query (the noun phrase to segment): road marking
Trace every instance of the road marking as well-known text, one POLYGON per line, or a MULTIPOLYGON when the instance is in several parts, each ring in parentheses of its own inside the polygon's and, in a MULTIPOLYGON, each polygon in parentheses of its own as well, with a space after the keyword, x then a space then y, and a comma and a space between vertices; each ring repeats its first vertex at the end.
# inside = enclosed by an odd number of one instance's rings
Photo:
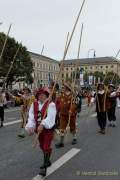
POLYGON ((82 107, 86 107, 87 105, 88 104, 83 104, 82 107))
POLYGON ((96 117, 97 115, 97 113, 95 113, 90 116, 92 117, 96 117))
POLYGON ((7 122, 9 123, 4 123, 4 126, 7 126, 19 123, 20 122, 22 121, 20 120, 15 120, 17 121, 7 122))
POLYGON ((9 117, 11 118, 7 118, 5 119, 11 120, 15 120, 17 118, 13 117, 9 117))
POLYGON ((74 148, 73 148, 65 154, 57 160, 57 161, 52 164, 52 166, 47 169, 47 176, 45 177, 41 177, 43 176, 38 175, 31 180, 43 180, 44 179, 53 173, 62 166, 66 163, 72 158, 80 152, 80 149, 74 148))
POLYGON ((19 110, 21 108, 17 108, 13 109, 5 110, 5 113, 12 112, 19 110))

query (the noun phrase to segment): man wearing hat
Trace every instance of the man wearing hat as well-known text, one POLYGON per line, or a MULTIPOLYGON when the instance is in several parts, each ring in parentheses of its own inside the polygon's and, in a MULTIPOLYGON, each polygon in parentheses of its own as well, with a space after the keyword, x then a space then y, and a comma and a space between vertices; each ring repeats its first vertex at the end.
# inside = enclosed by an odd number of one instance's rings
POLYGON ((34 132, 39 133, 39 138, 38 138, 41 150, 43 151, 44 156, 44 160, 43 165, 39 168, 41 168, 41 170, 39 174, 43 176, 46 176, 47 168, 48 167, 51 165, 50 158, 52 150, 51 145, 53 139, 54 133, 54 129, 56 114, 56 107, 54 102, 49 100, 49 91, 47 88, 43 88, 38 91, 36 95, 36 100, 31 106, 29 111, 29 115, 28 122, 26 126, 26 129, 29 134, 33 134, 34 132))
POLYGON ((116 95, 115 86, 113 84, 109 84, 108 88, 107 103, 107 114, 109 123, 108 126, 111 127, 115 127, 116 125, 116 117, 115 113, 116 107, 116 100, 117 96, 116 95))
POLYGON ((60 132, 60 141, 57 145, 56 143, 56 148, 59 148, 64 147, 64 138, 67 126, 69 125, 70 127, 70 132, 72 133, 73 137, 73 139, 72 144, 76 144, 77 143, 76 134, 76 122, 77 108, 74 103, 73 100, 72 88, 70 83, 65 83, 64 86, 64 90, 61 94, 60 99, 59 97, 60 101, 60 107, 59 112, 60 122, 59 126, 60 132))
POLYGON ((99 83, 97 86, 96 99, 96 110, 97 114, 98 124, 100 128, 99 133, 104 134, 105 134, 106 124, 106 114, 107 108, 106 110, 106 105, 107 91, 106 92, 105 87, 103 83, 99 83))

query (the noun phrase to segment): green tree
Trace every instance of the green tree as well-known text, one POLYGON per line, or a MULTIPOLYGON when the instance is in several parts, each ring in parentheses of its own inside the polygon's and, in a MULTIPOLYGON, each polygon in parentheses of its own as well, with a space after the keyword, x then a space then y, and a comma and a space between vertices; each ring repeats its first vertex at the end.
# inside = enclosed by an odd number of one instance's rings
POLYGON ((112 84, 118 85, 120 82, 120 77, 118 76, 119 75, 113 72, 108 72, 108 74, 106 76, 105 80, 105 84, 114 83, 112 84))
MULTIPOLYGON (((6 81, 6 88, 9 84, 11 85, 14 81, 14 83, 19 81, 24 80, 26 82, 32 83, 33 82, 32 75, 31 75, 33 71, 33 64, 31 60, 30 56, 25 46, 23 46, 18 43, 14 38, 8 37, 7 43, 1 60, 0 61, 0 79, 3 79, 3 82, 6 75, 7 73, 13 60, 13 58, 19 46, 20 45, 20 49, 17 55, 16 59, 14 63, 11 71, 6 81)), ((6 36, 4 33, 0 33, 0 53, 1 53, 6 36)))

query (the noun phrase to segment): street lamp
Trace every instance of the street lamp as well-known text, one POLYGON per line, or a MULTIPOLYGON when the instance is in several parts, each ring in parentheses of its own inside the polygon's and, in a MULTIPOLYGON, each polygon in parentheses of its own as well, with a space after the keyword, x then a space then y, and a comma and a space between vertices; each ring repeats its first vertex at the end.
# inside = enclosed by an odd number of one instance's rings
POLYGON ((88 59, 89 57, 90 50, 91 51, 95 52, 94 53, 93 57, 94 56, 95 59, 96 55, 96 50, 94 49, 89 49, 88 52, 88 59))

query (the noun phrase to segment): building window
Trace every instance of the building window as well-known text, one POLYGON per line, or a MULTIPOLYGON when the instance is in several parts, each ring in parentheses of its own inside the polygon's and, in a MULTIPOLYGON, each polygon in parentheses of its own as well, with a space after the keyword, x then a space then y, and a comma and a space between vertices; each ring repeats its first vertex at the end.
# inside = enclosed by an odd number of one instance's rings
POLYGON ((92 69, 92 66, 89 68, 92 69))
POLYGON ((101 66, 101 70, 103 67, 104 66, 101 66))
POLYGON ((106 66, 106 70, 108 67, 109 66, 106 66))
POLYGON ((65 69, 68 71, 68 68, 65 69))
POLYGON ((111 65, 111 68, 114 68, 114 65, 111 65))

